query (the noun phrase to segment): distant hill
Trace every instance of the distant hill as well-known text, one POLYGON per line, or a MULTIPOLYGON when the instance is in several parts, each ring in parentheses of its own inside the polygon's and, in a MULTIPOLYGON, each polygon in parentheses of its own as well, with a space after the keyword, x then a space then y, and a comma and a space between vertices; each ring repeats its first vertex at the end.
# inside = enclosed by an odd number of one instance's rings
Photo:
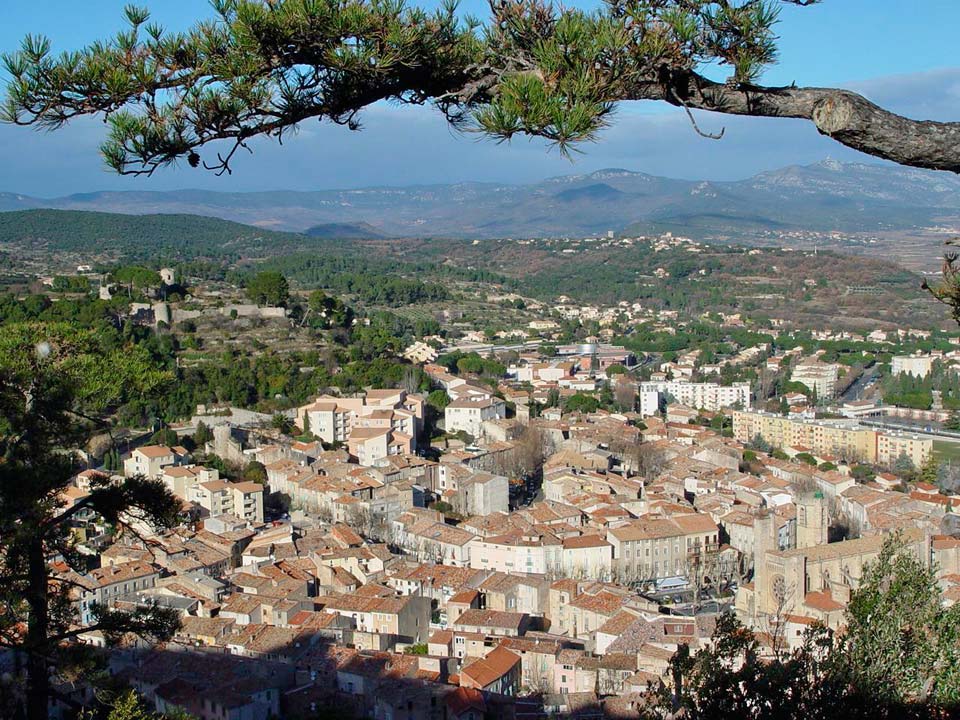
POLYGON ((257 254, 268 247, 272 252, 278 248, 301 249, 311 241, 300 234, 269 231, 215 218, 186 215, 158 214, 137 216, 96 212, 39 209, 0 213, 0 244, 18 245, 29 248, 69 252, 73 251, 90 252, 117 251, 131 257, 162 254, 166 252, 182 257, 201 255, 240 255, 257 254))
POLYGON ((20 210, 37 207, 136 214, 163 213, 213 216, 271 230, 305 232, 316 237, 430 237, 483 238, 592 235, 609 231, 646 233, 670 230, 702 238, 747 239, 757 231, 800 230, 867 232, 914 229, 960 219, 960 177, 886 165, 827 162, 783 168, 735 182, 692 181, 663 178, 616 168, 524 185, 474 183, 293 192, 224 193, 198 190, 167 192, 97 192, 45 200, 13 194, 0 194, 0 210, 20 210))
MULTIPOLYGON (((584 302, 614 304, 624 300, 701 311, 736 311, 748 302, 752 312, 795 319, 806 325, 844 328, 930 326, 946 318, 941 307, 920 289, 920 277, 897 266, 901 249, 878 252, 876 258, 800 250, 747 248, 726 243, 695 245, 680 242, 665 248, 658 241, 582 240, 517 242, 505 239, 480 242, 459 238, 341 238, 277 232, 213 218, 184 215, 132 215, 40 209, 0 213, 0 252, 7 260, 7 276, 24 258, 35 267, 47 267, 50 260, 109 264, 117 259, 169 262, 208 258, 218 270, 258 267, 280 271, 298 288, 322 287, 361 298, 368 305, 395 306, 446 299, 450 282, 484 282, 547 301, 562 293, 584 302), (871 294, 848 292, 853 285, 873 287, 871 294)), ((366 231, 362 224, 320 227, 315 232, 334 235, 366 231)), ((566 202, 582 208, 583 198, 577 195, 552 201, 557 207, 566 202)), ((754 218, 738 217, 738 222, 770 222, 759 215, 754 218)))
POLYGON ((0 212, 5 212, 23 210, 38 207, 42 207, 44 201, 22 195, 11 193, 0 193, 0 212))
POLYGON ((626 194, 605 183, 597 183, 580 187, 576 187, 558 192, 555 196, 556 199, 566 202, 578 202, 582 201, 595 202, 613 202, 620 201, 626 194))

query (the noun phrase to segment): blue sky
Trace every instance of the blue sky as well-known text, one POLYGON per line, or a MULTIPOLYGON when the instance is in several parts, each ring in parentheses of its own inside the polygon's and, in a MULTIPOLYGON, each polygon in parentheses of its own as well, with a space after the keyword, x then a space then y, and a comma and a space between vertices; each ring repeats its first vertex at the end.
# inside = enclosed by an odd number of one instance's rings
MULTIPOLYGON (((309 121, 282 149, 270 143, 258 143, 255 155, 239 158, 233 177, 219 178, 185 166, 147 179, 122 178, 105 171, 96 150, 104 131, 98 121, 80 121, 54 134, 0 125, 0 190, 45 196, 105 189, 166 189, 192 187, 227 190, 310 189, 473 180, 527 182, 550 176, 619 167, 684 178, 733 179, 787 164, 813 162, 828 156, 852 160, 864 158, 820 136, 803 122, 721 117, 701 113, 698 120, 704 129, 727 129, 721 142, 695 136, 681 110, 654 104, 622 105, 611 128, 595 143, 584 145, 572 163, 537 141, 518 140, 507 146, 451 132, 442 119, 430 109, 378 105, 366 111, 362 133, 309 121)), ((960 119, 960 63, 955 57, 956 31, 960 26, 960 4, 954 0, 828 0, 809 8, 784 7, 779 28, 781 59, 763 78, 767 83, 850 87, 903 114, 932 119, 960 119)), ((15 49, 25 33, 45 33, 57 49, 73 49, 120 29, 125 0, 43 0, 6 2, 0 28, 0 50, 15 49)), ((211 12, 205 0, 140 0, 166 28, 182 29, 211 12)), ((483 18, 486 5, 480 0, 467 0, 461 7, 483 18)))

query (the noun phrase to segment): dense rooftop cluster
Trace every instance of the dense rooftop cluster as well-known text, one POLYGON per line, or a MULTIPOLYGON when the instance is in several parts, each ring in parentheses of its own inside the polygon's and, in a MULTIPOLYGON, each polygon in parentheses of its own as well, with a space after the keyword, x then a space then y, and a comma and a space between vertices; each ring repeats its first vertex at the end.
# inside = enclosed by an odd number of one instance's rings
MULTIPOLYGON (((610 368, 632 368, 638 359, 622 347, 588 344, 560 348, 554 357, 524 351, 494 384, 425 360, 424 370, 448 401, 442 411, 446 435, 423 439, 429 407, 423 395, 400 389, 373 389, 358 395, 321 395, 291 413, 291 420, 312 439, 265 427, 250 416, 211 408, 172 429, 185 438, 202 422, 213 428, 204 447, 138 446, 122 461, 123 473, 158 478, 182 500, 182 525, 170 531, 114 537, 96 516, 77 516, 76 525, 99 567, 84 574, 56 565, 58 575, 72 583, 81 621, 95 602, 122 608, 155 603, 178 610, 182 625, 170 643, 150 649, 110 653, 110 665, 158 709, 178 707, 203 718, 291 716, 333 706, 367 717, 506 717, 594 708, 612 718, 633 716, 668 673, 676 649, 710 647, 719 615, 736 612, 771 658, 781 644, 797 648, 812 624, 841 629, 847 602, 887 537, 898 531, 908 551, 936 568, 945 604, 960 600, 960 540, 948 534, 953 502, 934 485, 887 471, 866 479, 853 472, 862 462, 888 464, 905 453, 922 466, 930 456, 929 440, 861 427, 856 419, 822 420, 752 411, 750 385, 727 396, 684 377, 698 357, 677 357, 645 382, 610 368), (569 403, 605 384, 641 400, 620 412, 569 403), (216 469, 195 462, 195 456, 264 466, 262 482, 223 480, 216 469), (732 417, 732 433, 710 422, 732 417), (696 408, 675 402, 687 391, 696 408)), ((100 471, 83 471, 64 495, 65 508, 82 501, 100 471)), ((792 366, 802 374, 826 363, 814 356, 792 366)), ((79 641, 100 646, 104 637, 79 630, 79 641)))

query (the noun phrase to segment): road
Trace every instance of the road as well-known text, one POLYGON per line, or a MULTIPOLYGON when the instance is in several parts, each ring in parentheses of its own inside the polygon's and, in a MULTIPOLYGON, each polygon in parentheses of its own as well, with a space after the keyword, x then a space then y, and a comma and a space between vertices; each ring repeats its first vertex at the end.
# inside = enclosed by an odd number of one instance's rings
POLYGON ((874 368, 863 371, 858 379, 843 393, 837 398, 842 402, 850 402, 857 401, 863 398, 865 393, 873 393, 875 390, 875 384, 880 373, 874 368))
MULTIPOLYGON (((640 593, 643 598, 659 604, 661 613, 682 616, 694 616, 693 593, 689 588, 681 590, 640 593)), ((733 607, 733 597, 729 594, 724 597, 717 597, 715 590, 701 590, 701 598, 697 608, 696 614, 710 614, 728 611, 733 607)))

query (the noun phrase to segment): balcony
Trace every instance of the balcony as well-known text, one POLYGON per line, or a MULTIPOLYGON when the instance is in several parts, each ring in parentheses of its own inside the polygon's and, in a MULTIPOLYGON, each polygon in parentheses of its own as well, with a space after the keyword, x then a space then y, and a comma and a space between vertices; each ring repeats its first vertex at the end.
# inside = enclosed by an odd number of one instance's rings
POLYGON ((704 554, 711 554, 719 552, 719 544, 711 542, 709 543, 701 544, 697 544, 687 548, 687 555, 692 556, 704 554))

